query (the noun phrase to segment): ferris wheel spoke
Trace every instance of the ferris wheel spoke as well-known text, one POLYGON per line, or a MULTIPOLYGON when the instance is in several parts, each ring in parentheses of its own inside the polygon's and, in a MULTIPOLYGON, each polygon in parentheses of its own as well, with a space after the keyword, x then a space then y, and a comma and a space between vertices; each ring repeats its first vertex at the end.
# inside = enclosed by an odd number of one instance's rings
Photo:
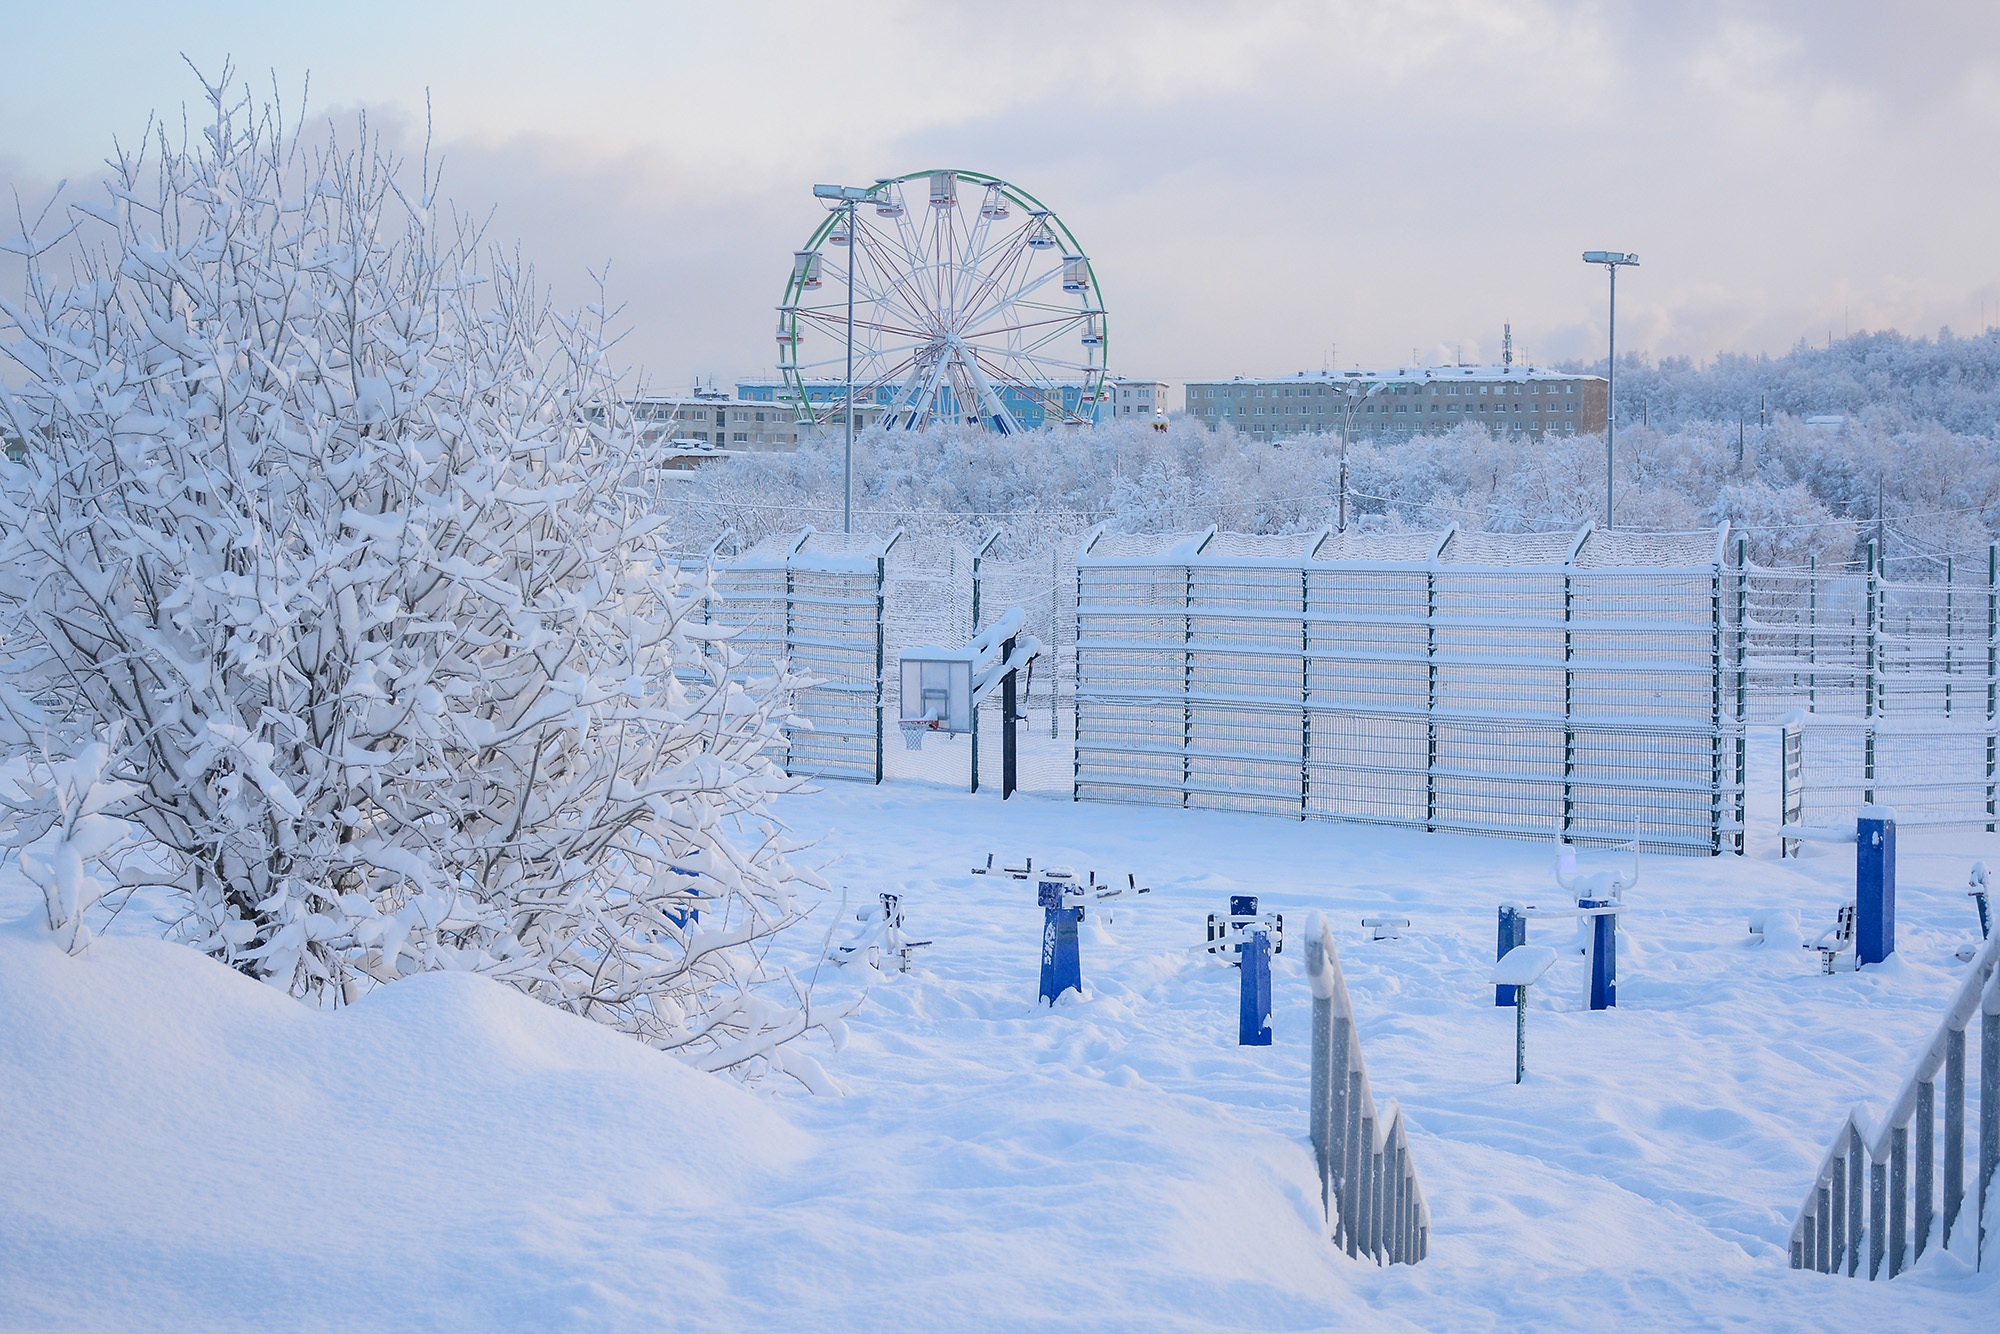
POLYGON ((1004 304, 1012 297, 1005 292, 995 300, 994 293, 1005 288, 1012 275, 1026 267, 1025 261, 1030 253, 1026 243, 1027 233, 1024 229, 1014 238, 1014 242, 996 256, 991 270, 972 300, 968 301, 965 319, 969 320, 991 300, 996 304, 1004 304))
MULTIPOLYGON (((932 336, 927 331, 907 328, 858 318, 852 324, 858 335, 865 331, 921 340, 932 336)), ((799 316, 815 329, 843 338, 849 322, 842 316, 809 315, 801 311, 799 316)))
POLYGON ((1052 329, 1059 333, 1063 327, 1081 323, 1087 321, 1087 313, 1072 311, 1045 319, 1024 321, 1012 324, 986 326, 965 330, 961 336, 970 339, 976 338, 984 339, 1007 333, 1025 331, 1031 329, 1052 329))
POLYGON ((821 225, 814 248, 824 254, 827 292, 805 290, 802 282, 789 283, 778 357, 785 375, 800 391, 800 416, 838 414, 841 404, 804 392, 804 379, 846 374, 857 396, 886 407, 879 421, 890 429, 918 429, 940 420, 983 421, 1000 430, 1013 430, 1039 407, 1044 420, 1075 422, 1090 418, 1104 371, 1097 353, 1103 315, 1092 294, 1062 291, 1067 258, 1080 253, 1075 237, 1054 214, 1004 182, 975 174, 959 177, 949 202, 932 199, 923 173, 885 181, 868 204, 854 209, 842 246, 832 245, 833 227, 821 225), (852 346, 851 372, 845 348, 817 342, 825 337, 852 346), (801 359, 800 335, 813 339, 809 357, 801 359))

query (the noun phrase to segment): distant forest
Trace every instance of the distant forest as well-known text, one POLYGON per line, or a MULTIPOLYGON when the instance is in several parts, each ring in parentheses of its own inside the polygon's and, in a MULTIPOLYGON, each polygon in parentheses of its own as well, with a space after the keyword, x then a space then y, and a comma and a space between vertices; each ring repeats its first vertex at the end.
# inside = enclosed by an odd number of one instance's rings
MULTIPOLYGON (((1703 366, 1684 356, 1649 362, 1641 353, 1619 358, 1618 394, 1621 426, 1648 421, 1656 428, 1671 429, 1694 422, 1757 422, 1760 404, 1768 418, 1842 415, 1890 433, 1933 424, 1957 433, 1992 434, 2000 427, 2000 329, 1960 338, 1945 327, 1936 338, 1908 337, 1897 332, 1857 333, 1822 347, 1801 343, 1782 357, 1724 354, 1703 366)), ((1565 363, 1561 368, 1605 375, 1606 361, 1565 363)))

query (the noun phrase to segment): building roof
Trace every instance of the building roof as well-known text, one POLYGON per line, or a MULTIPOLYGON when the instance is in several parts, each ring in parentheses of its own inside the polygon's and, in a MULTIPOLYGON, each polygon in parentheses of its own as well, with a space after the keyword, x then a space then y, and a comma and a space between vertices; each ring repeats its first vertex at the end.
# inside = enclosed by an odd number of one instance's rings
POLYGON ((1260 377, 1190 378, 1189 384, 1297 385, 1303 383, 1389 383, 1508 382, 1598 380, 1602 377, 1533 366, 1441 366, 1342 371, 1300 372, 1290 376, 1260 377))

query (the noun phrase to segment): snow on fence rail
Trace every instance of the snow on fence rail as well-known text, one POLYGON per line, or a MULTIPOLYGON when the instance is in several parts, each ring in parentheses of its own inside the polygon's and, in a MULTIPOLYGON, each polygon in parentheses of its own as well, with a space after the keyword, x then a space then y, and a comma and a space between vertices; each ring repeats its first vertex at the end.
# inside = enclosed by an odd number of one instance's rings
POLYGON ((1352 1008, 1329 924, 1316 912, 1308 927, 1307 970, 1313 993, 1310 1135, 1322 1187, 1323 1215, 1334 1228, 1334 1239, 1351 1257, 1365 1255, 1381 1263, 1416 1263, 1427 1256, 1431 1226, 1428 1206, 1412 1161, 1403 1117, 1396 1101, 1378 1109, 1363 1061, 1352 1008))
POLYGON ((1987 1240, 1984 1225, 2000 1159, 2000 966, 2000 931, 1989 937, 1874 1137, 1869 1137, 1861 1110, 1851 1110, 1834 1137, 1795 1220, 1789 1242, 1791 1268, 1854 1276, 1861 1273, 1864 1237, 1867 1244, 1867 1278, 1894 1277, 1926 1252, 1938 1217, 1936 1080, 1941 1069, 1945 1075, 1942 1166, 1942 1245, 1949 1247, 1964 1205, 1967 1120, 1966 1029, 1976 1015, 1981 1021, 1980 1066, 1976 1089, 1978 1115, 1975 1265, 1982 1267, 1987 1240))
POLYGON ((1884 578, 1877 546, 1870 542, 1860 571, 1746 567, 1746 652, 1752 717, 1782 721, 1785 731, 1785 819, 1798 809, 1807 823, 1829 823, 1866 804, 1893 804, 1910 824, 1996 827, 1996 705, 2000 705, 2000 551, 1989 547, 1983 569, 1969 570, 1948 559, 1939 583, 1904 583, 1884 578))
POLYGON ((1726 567, 1724 535, 1601 534, 1589 525, 1575 533, 1512 536, 1468 533, 1263 537, 1207 533, 1159 538, 1090 534, 1077 565, 1076 796, 1250 810, 1474 833, 1543 837, 1560 832, 1576 843, 1627 843, 1636 819, 1649 851, 1702 855, 1741 845, 1744 753, 1740 571, 1726 567))

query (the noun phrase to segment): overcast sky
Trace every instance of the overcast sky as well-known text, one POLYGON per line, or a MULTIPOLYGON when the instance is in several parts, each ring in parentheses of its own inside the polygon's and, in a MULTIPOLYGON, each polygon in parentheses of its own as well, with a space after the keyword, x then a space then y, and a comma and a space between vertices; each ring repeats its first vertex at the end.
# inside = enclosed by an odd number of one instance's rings
POLYGON ((1868 0, 1594 3, 1589 0, 1188 3, 572 3, 349 1, 298 15, 272 2, 69 3, 10 4, 0 102, 0 183, 28 194, 92 176, 116 135, 130 140, 156 109, 175 119, 200 91, 176 51, 212 72, 225 59, 294 101, 308 73, 317 113, 367 108, 377 127, 420 144, 427 91, 454 201, 498 209, 494 234, 519 240, 563 298, 584 300, 587 271, 607 263, 631 328, 626 348, 658 388, 772 373, 771 327, 791 254, 819 218, 809 187, 953 165, 1015 180, 1057 210, 1091 254, 1113 324, 1114 372, 1168 380, 1424 361, 1497 359, 1503 321, 1535 361, 1602 355, 1605 278, 1577 258, 1586 247, 1634 250, 1643 263, 1621 277, 1620 347, 1707 359, 1720 351, 1775 352, 1849 328, 1968 331, 1999 320, 2000 4, 1868 0))

